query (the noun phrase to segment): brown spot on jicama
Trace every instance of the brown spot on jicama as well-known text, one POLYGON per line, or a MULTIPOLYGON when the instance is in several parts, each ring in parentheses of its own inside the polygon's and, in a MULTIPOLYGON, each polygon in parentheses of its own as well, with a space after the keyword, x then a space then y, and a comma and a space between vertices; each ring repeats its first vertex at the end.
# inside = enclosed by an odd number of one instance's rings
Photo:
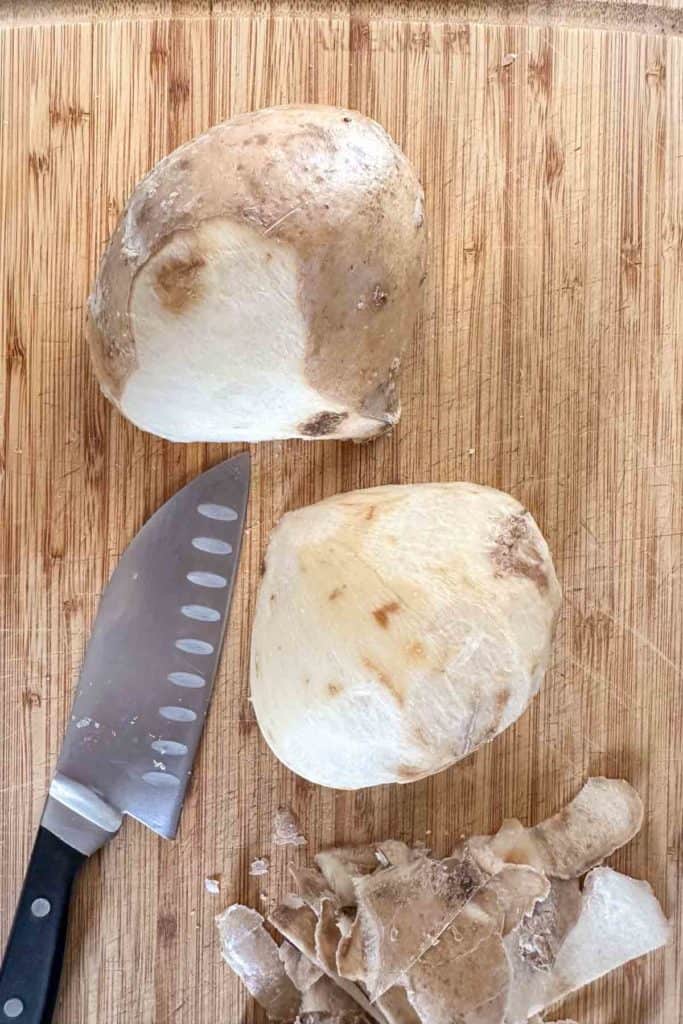
POLYGON ((337 696, 341 693, 343 688, 337 683, 329 683, 327 686, 327 691, 329 696, 333 698, 337 696))
POLYGON ((365 511, 363 518, 367 520, 367 521, 371 521, 374 517, 376 510, 376 505, 369 505, 365 511))
POLYGON ((394 697, 401 706, 404 702, 404 696, 389 676, 369 658, 363 656, 362 661, 365 668, 372 673, 376 678, 394 697))
POLYGON ((299 432, 305 436, 316 437, 334 433, 339 425, 348 417, 348 413, 344 412, 320 412, 299 426, 299 432))
POLYGON ((344 587, 335 587, 328 596, 328 601, 334 601, 342 594, 344 587))
POLYGON ((420 661, 424 660, 425 656, 425 651, 424 646, 421 642, 416 640, 406 645, 405 652, 406 654, 411 660, 420 661))
POLYGON ((420 725, 415 725, 412 730, 412 736, 417 743, 426 749, 430 749, 433 743, 433 739, 420 725))
POLYGON ((162 265, 157 272, 155 284, 155 290, 161 304, 169 311, 175 313, 181 313, 201 296, 201 270, 206 264, 205 258, 198 253, 191 253, 186 256, 171 256, 162 265))
MULTIPOLYGON (((337 154, 338 146, 336 138, 327 126, 312 121, 308 121, 300 126, 300 130, 305 140, 305 146, 300 153, 300 160, 305 161, 308 157, 317 157, 323 145, 329 158, 333 158, 337 154)), ((299 140, 293 137, 292 142, 293 148, 300 145, 299 140)), ((308 169, 304 163, 304 170, 308 169)))
POLYGON ((502 714, 511 696, 511 692, 509 687, 503 687, 497 692, 495 700, 497 711, 502 714))
POLYGON ((399 764, 396 769, 396 775, 400 778, 406 781, 416 781, 429 773, 423 769, 412 767, 414 766, 399 764))
POLYGON ((544 565, 544 558, 537 546, 535 533, 528 511, 508 515, 503 521, 495 540, 491 556, 495 569, 495 576, 514 576, 525 577, 535 584, 542 594, 548 590, 548 577, 544 565))
POLYGON ((400 606, 397 601, 393 601, 373 610, 372 614, 379 626, 384 629, 388 629, 389 621, 389 616, 400 611, 400 606))
POLYGON ((157 214, 155 206, 154 196, 146 195, 137 208, 135 217, 137 229, 141 231, 146 231, 152 225, 157 214))

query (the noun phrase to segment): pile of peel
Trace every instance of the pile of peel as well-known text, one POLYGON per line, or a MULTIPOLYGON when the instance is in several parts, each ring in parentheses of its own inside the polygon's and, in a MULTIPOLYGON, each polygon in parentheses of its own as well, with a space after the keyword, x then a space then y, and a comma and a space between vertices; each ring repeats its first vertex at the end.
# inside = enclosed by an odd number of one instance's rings
POLYGON ((272 1020, 308 1024, 514 1024, 530 1021, 539 1024, 546 1009, 583 985, 667 943, 670 928, 649 885, 598 865, 637 833, 642 821, 642 804, 636 791, 624 781, 593 777, 559 814, 529 829, 512 818, 494 835, 460 840, 451 856, 439 861, 394 839, 368 847, 336 849, 317 854, 317 868, 291 869, 296 889, 268 918, 269 924, 284 937, 279 947, 265 929, 262 915, 241 905, 230 906, 217 920, 224 958, 272 1020))

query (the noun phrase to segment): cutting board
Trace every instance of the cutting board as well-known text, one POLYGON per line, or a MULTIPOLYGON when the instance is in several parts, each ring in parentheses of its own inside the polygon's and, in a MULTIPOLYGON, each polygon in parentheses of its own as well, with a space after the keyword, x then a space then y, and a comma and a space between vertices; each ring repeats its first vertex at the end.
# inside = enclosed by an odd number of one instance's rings
POLYGON ((393 434, 368 445, 288 442, 252 446, 253 488, 238 586, 214 699, 177 842, 164 842, 133 822, 84 871, 72 919, 58 1024, 252 1024, 264 1019, 219 957, 213 916, 233 900, 266 909, 287 889, 287 863, 304 863, 323 845, 392 837, 424 842, 443 855, 462 832, 494 831, 505 815, 532 822, 560 808, 591 774, 626 777, 640 790, 647 809, 643 832, 610 863, 651 883, 675 924, 672 947, 620 971, 567 1002, 561 1014, 587 1024, 675 1024, 683 1015, 681 947, 683 793, 681 363, 683 320, 683 16, 682 5, 395 3, 122 3, 2 6, 0 38, 0 263, 2 335, 2 684, 0 688, 0 941, 6 936, 99 596, 122 551, 146 518, 192 476, 244 447, 236 445, 174 445, 141 433, 118 416, 98 391, 84 342, 85 302, 101 252, 137 180, 164 154, 217 121, 263 105, 303 101, 350 105, 383 122, 414 162, 425 186, 430 230, 430 270, 425 299, 405 360, 402 420, 393 434), (549 541, 565 596, 552 669, 531 708, 512 729, 453 769, 413 785, 339 794, 308 784, 278 765, 261 738, 248 699, 248 648, 261 561, 271 528, 286 511, 353 487, 424 481, 472 480, 508 490, 532 511, 549 541), (272 845, 273 813, 282 804, 296 812, 309 844, 299 850, 272 845), (250 862, 269 856, 269 875, 250 877, 250 862), (219 878, 220 895, 205 891, 205 878, 219 878))

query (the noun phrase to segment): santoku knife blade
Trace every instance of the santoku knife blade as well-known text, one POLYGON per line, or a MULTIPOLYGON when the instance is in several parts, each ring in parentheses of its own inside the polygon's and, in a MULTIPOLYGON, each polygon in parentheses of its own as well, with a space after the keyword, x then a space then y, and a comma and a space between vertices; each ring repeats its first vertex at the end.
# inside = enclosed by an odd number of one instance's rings
POLYGON ((126 813, 168 839, 175 835, 182 803, 208 706, 230 605, 244 523, 249 486, 249 457, 246 453, 216 466, 186 485, 148 520, 123 554, 102 597, 80 675, 72 713, 49 792, 0 973, 0 1022, 13 1020, 23 1024, 49 1024, 59 985, 70 891, 76 873, 84 859, 116 834, 126 813))

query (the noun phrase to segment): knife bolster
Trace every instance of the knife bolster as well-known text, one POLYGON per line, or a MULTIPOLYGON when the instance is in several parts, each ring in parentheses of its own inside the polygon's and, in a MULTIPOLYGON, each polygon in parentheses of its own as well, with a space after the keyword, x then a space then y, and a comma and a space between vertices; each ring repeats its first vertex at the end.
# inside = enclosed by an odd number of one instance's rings
POLYGON ((88 856, 92 854, 115 835, 122 823, 121 813, 113 808, 87 787, 57 772, 52 781, 41 821, 42 826, 73 848, 88 856))

